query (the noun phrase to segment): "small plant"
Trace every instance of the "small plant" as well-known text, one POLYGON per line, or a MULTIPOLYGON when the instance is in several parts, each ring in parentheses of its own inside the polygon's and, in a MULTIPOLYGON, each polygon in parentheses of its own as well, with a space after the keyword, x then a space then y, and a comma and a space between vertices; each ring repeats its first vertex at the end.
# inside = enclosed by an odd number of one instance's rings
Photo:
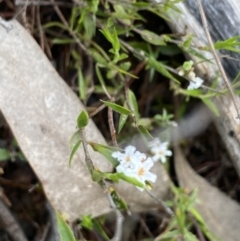
MULTIPOLYGON (((99 184, 106 193, 110 203, 117 215, 117 222, 121 222, 120 210, 128 210, 127 203, 120 197, 113 185, 122 179, 140 190, 152 195, 150 191, 157 179, 153 166, 164 163, 173 155, 169 147, 171 141, 170 134, 172 129, 178 127, 174 113, 181 117, 191 108, 189 104, 192 99, 199 100, 209 108, 218 117, 219 111, 213 100, 216 97, 226 94, 226 89, 219 91, 217 87, 218 75, 212 82, 211 87, 206 85, 207 81, 196 75, 195 69, 198 64, 205 61, 212 62, 202 54, 202 50, 209 51, 208 45, 198 49, 192 43, 192 36, 187 36, 181 41, 173 33, 157 33, 146 28, 147 19, 144 13, 166 20, 165 12, 170 9, 178 13, 181 13, 176 4, 179 0, 174 1, 170 0, 160 4, 158 1, 97 1, 84 1, 85 7, 73 7, 68 25, 54 22, 45 25, 44 29, 60 27, 66 35, 52 39, 52 44, 69 44, 71 48, 71 55, 70 66, 76 71, 78 95, 86 103, 93 93, 98 99, 88 115, 86 111, 81 112, 77 120, 77 130, 70 139, 71 154, 69 160, 70 166, 77 149, 83 147, 85 155, 86 165, 93 181, 99 184), (89 116, 92 117, 107 107, 108 118, 111 140, 113 144, 108 146, 93 142, 85 134, 85 128, 88 123, 89 116), (104 156, 113 166, 114 172, 102 172, 99 167, 95 166, 88 151, 89 147, 104 156), (128 143, 129 138, 138 135, 148 151, 144 153, 128 143), (178 62, 169 57, 174 57, 181 53, 186 53, 198 57, 198 62, 188 61, 178 62), (153 84, 159 88, 152 99, 153 88, 148 96, 139 93, 139 86, 146 88, 153 84), (85 65, 85 57, 91 70, 90 76, 82 70, 85 65), (168 102, 174 98, 181 100, 177 108, 168 102), (118 142, 126 143, 124 149, 119 148, 118 142), (145 77, 139 77, 144 73, 145 77), (135 83, 138 87, 134 87, 135 83)), ((168 202, 173 211, 160 200, 158 200, 164 208, 165 212, 171 217, 171 221, 166 231, 156 240, 174 240, 177 236, 186 241, 198 240, 193 233, 195 222, 199 226, 205 236, 210 240, 215 240, 206 227, 204 221, 194 207, 196 200, 196 191, 190 194, 173 186, 174 201, 168 202)), ((215 49, 226 49, 237 52, 239 45, 238 36, 225 41, 219 41, 215 43, 215 49)), ((81 218, 81 226, 91 230, 94 225, 94 220, 90 215, 81 218)), ((118 226, 115 233, 119 233, 118 226)), ((235 82, 234 88, 238 86, 235 82)))

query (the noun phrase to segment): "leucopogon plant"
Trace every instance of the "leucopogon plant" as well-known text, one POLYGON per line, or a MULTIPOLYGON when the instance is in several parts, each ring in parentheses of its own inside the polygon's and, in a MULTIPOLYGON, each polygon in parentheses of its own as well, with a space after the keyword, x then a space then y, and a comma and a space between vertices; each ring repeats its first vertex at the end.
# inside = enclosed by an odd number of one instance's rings
MULTIPOLYGON (((129 145, 122 149, 117 147, 109 146, 91 142, 85 134, 85 127, 87 126, 89 118, 86 111, 82 111, 77 118, 77 130, 70 139, 70 145, 72 150, 69 162, 70 167, 74 154, 82 144, 85 156, 85 163, 93 182, 97 182, 106 194, 110 205, 116 214, 116 226, 114 236, 111 240, 97 221, 91 218, 91 214, 81 217, 80 227, 91 230, 95 227, 105 240, 120 241, 122 237, 122 228, 123 216, 121 212, 124 210, 129 214, 128 205, 119 195, 114 187, 114 183, 118 183, 121 179, 134 186, 141 191, 146 191, 150 196, 158 201, 170 218, 168 228, 155 239, 147 239, 150 240, 173 240, 172 238, 182 237, 187 241, 198 241, 194 233, 190 232, 193 220, 198 223, 206 237, 210 240, 216 240, 216 238, 207 228, 201 216, 193 206, 198 202, 196 190, 189 194, 186 191, 176 187, 172 184, 172 191, 174 194, 174 198, 166 203, 152 194, 151 189, 157 179, 157 175, 151 172, 151 168, 158 162, 165 164, 168 158, 172 156, 172 152, 169 148, 169 143, 161 141, 158 137, 154 139, 148 132, 148 137, 153 139, 147 142, 148 148, 148 154, 140 152, 136 147, 129 145), (115 172, 102 172, 98 167, 94 165, 88 150, 89 146, 102 155, 111 163, 114 168, 115 172), (174 208, 174 213, 171 209, 174 208)), ((60 236, 62 241, 76 241, 71 229, 62 216, 57 213, 57 218, 60 236)), ((104 103, 110 105, 113 110, 122 114, 127 112, 132 113, 129 109, 118 105, 114 103, 104 103)))

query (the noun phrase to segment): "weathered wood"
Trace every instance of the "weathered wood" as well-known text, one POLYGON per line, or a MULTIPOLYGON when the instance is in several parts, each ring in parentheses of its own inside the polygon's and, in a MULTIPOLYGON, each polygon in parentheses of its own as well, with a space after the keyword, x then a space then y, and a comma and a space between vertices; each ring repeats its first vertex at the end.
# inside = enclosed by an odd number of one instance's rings
MULTIPOLYGON (((208 21, 208 25, 210 33, 214 41, 222 40, 226 40, 226 39, 231 37, 240 35, 240 28, 236 26, 240 26, 240 15, 239 17, 240 9, 240 0, 230 0, 226 1, 222 0, 214 1, 216 0, 202 0, 203 7, 208 21)), ((240 69, 240 54, 228 51, 221 51, 219 52, 225 55, 230 55, 231 59, 225 57, 222 61, 226 71, 230 78, 235 78, 238 73, 240 69)), ((197 1, 187 0, 185 2, 186 6, 190 13, 194 16, 199 24, 202 25, 199 10, 197 5, 197 1)))
MULTIPOLYGON (((78 152, 71 168, 68 165, 70 150, 68 142, 71 136, 76 129, 76 119, 78 115, 84 108, 78 98, 57 73, 38 45, 23 27, 15 21, 6 22, 0 19, 0 108, 29 162, 42 183, 46 194, 50 201, 57 210, 64 214, 67 219, 71 221, 85 214, 91 214, 95 216, 103 214, 111 210, 108 203, 106 195, 98 184, 92 182, 84 161, 84 154, 82 148, 78 152)), ((121 195, 127 202, 133 210, 142 211, 158 206, 158 204, 144 192, 140 192, 132 185, 120 182, 117 187, 121 195)), ((162 165, 156 165, 152 171, 158 175, 158 181, 154 186, 153 193, 164 200, 170 189, 168 176, 162 165)), ((86 135, 89 141, 106 144, 105 140, 91 119, 86 129, 86 135)), ((95 165, 102 171, 111 171, 112 168, 108 161, 89 147, 90 154, 95 165)))
POLYGON ((204 219, 207 226, 212 233, 217 236, 220 240, 225 241, 239 241, 239 230, 238 228, 240 220, 240 208, 239 204, 217 188, 213 186, 205 179, 197 174, 190 166, 179 147, 175 146, 174 151, 175 153, 174 158, 175 168, 180 186, 184 188, 190 192, 197 188, 198 193, 197 197, 199 201, 195 206, 195 207, 204 219))
MULTIPOLYGON (((203 6, 209 21, 210 31, 214 39, 225 39, 240 34, 240 28, 235 26, 240 26, 240 0, 220 0, 216 1, 212 0, 203 0, 203 6)), ((239 120, 236 119, 237 114, 232 101, 228 95, 227 96, 215 98, 215 102, 220 110, 222 115, 214 120, 217 128, 225 144, 234 165, 240 177, 240 129, 239 120)), ((193 34, 193 39, 192 43, 196 48, 208 45, 205 35, 204 30, 201 24, 196 1, 188 0, 186 4, 182 3, 176 4, 182 13, 177 13, 172 10, 165 13, 172 20, 168 22, 174 32, 185 36, 181 37, 184 41, 187 34, 193 34)), ((216 65, 205 62, 195 65, 199 75, 204 79, 209 85, 216 76, 218 72, 218 69, 216 65)), ((234 77, 238 72, 240 68, 240 62, 235 60, 224 58, 224 63, 225 69, 229 76, 234 77)), ((212 54, 206 51, 200 51, 206 58, 210 59, 214 62, 212 54)), ((218 82, 219 88, 225 88, 225 85, 221 77, 218 82)), ((197 57, 185 54, 196 62, 200 62, 197 57)), ((235 54, 231 54, 238 60, 239 60, 239 55, 235 54)))

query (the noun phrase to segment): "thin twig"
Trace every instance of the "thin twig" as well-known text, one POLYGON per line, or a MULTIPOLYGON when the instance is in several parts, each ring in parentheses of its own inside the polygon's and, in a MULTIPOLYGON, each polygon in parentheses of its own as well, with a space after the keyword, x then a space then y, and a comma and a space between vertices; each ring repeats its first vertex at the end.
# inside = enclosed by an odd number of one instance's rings
POLYGON ((68 30, 69 33, 74 39, 81 49, 88 55, 89 55, 89 51, 87 49, 80 41, 76 34, 71 30, 69 25, 67 21, 57 5, 55 4, 55 0, 50 0, 53 4, 53 6, 58 16, 62 22, 68 30))
POLYGON ((217 64, 223 79, 226 86, 229 91, 237 113, 237 117, 238 119, 240 118, 240 114, 239 107, 238 103, 228 79, 225 72, 218 55, 215 49, 210 33, 208 27, 207 21, 203 8, 201 1, 202 0, 197 0, 198 5, 202 21, 206 36, 215 60, 217 64))
POLYGON ((148 190, 146 188, 145 190, 149 195, 151 197, 158 203, 160 204, 160 205, 169 216, 173 217, 174 215, 173 211, 168 207, 166 205, 161 199, 157 197, 152 193, 148 190))
POLYGON ((107 189, 107 195, 109 203, 111 207, 114 211, 116 215, 116 225, 115 229, 114 236, 111 240, 112 241, 121 241, 122 237, 122 229, 124 218, 120 210, 118 210, 115 204, 109 191, 108 190, 108 185, 106 181, 103 181, 104 184, 107 189))
MULTIPOLYGON (((103 179, 97 183, 103 188, 103 189, 107 194, 108 199, 110 206, 114 211, 116 215, 116 226, 114 236, 111 240, 112 241, 121 241, 122 235, 122 226, 124 218, 120 210, 118 210, 115 204, 109 191, 109 185, 107 181, 103 179)), ((85 132, 82 128, 80 131, 81 133, 83 146, 85 157, 86 164, 91 174, 95 168, 90 156, 89 152, 88 152, 86 136, 85 137, 85 132)))
POLYGON ((95 168, 93 163, 91 159, 89 154, 87 144, 88 146, 86 139, 85 131, 86 130, 82 129, 80 131, 82 139, 83 149, 84 149, 85 159, 86 165, 90 172, 90 174, 92 174, 94 169, 95 168))
MULTIPOLYGON (((108 121, 111 137, 112 141, 114 146, 117 147, 118 147, 117 139, 116 136, 116 132, 113 119, 113 111, 109 106, 108 109, 108 121)), ((114 98, 110 99, 113 101, 114 101, 114 98)))

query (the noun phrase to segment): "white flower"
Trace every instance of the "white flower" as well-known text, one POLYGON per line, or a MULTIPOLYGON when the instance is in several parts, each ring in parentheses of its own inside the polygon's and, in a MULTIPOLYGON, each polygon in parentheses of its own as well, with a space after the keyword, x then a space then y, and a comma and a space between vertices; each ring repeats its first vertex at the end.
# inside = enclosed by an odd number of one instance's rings
MULTIPOLYGON (((123 170, 120 164, 117 168, 117 172, 122 172, 126 175, 134 178, 140 182, 141 183, 145 185, 145 181, 155 182, 157 178, 157 176, 149 171, 154 164, 153 160, 149 156, 144 162, 140 161, 139 164, 132 169, 127 169, 123 170)), ((138 187, 137 188, 142 191, 145 189, 138 187)))
POLYGON ((197 78, 192 79, 187 89, 190 90, 194 89, 198 89, 202 84, 204 81, 199 77, 195 77, 197 78))
POLYGON ((162 144, 159 138, 155 138, 153 141, 149 142, 149 145, 150 151, 153 155, 152 159, 156 162, 156 161, 160 160, 163 163, 167 162, 166 161, 166 157, 171 156, 172 156, 172 151, 168 150, 167 148, 169 144, 168 142, 163 142, 162 144))
POLYGON ((112 153, 112 157, 116 158, 120 163, 122 165, 126 168, 129 167, 129 168, 133 168, 134 165, 135 167, 135 162, 137 162, 138 154, 139 156, 138 152, 134 152, 136 151, 136 148, 133 146, 127 146, 124 151, 124 153, 118 152, 120 151, 114 152, 112 153))
MULTIPOLYGON (((157 177, 157 176, 149 171, 150 169, 154 164, 154 162, 152 158, 148 158, 145 154, 135 150, 137 149, 133 146, 128 146, 124 149, 124 153, 118 152, 120 151, 114 152, 112 153, 112 157, 116 158, 119 162, 119 164, 116 168, 117 173, 122 173, 126 175, 127 176, 132 177, 136 179, 141 183, 145 185, 145 181, 155 182, 157 177)), ((142 188, 136 187, 141 191, 145 189, 142 188)))

